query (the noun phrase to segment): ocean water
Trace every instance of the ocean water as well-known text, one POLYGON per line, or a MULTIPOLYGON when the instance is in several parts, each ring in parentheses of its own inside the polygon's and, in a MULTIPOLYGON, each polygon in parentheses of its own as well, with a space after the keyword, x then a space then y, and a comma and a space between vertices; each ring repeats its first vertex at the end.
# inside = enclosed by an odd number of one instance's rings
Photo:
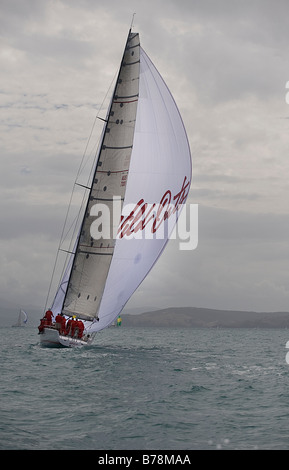
POLYGON ((37 330, 29 328, 0 328, 1 379, 0 384, 0 449, 45 449, 144 450, 155 449, 166 450, 225 449, 289 449, 289 366, 286 362, 286 343, 289 338, 289 330, 255 329, 200 329, 134 328, 109 328, 96 336, 93 345, 84 349, 47 349, 40 347, 37 330))

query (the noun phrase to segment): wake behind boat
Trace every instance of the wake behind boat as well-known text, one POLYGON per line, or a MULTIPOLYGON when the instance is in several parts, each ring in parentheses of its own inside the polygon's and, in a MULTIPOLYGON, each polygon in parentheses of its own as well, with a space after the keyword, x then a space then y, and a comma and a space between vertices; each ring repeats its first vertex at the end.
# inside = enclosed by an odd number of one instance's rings
POLYGON ((126 303, 149 272, 163 251, 189 193, 191 176, 191 156, 185 128, 174 100, 158 71, 140 45, 139 34, 130 30, 128 36, 110 104, 106 116, 96 160, 90 179, 86 185, 76 183, 87 192, 79 224, 74 232, 78 234, 70 246, 75 248, 67 250, 66 266, 51 307, 51 312, 55 319, 61 314, 67 323, 75 318, 83 323, 84 331, 81 337, 60 330, 56 323, 44 324, 40 336, 41 344, 45 346, 73 347, 91 344, 95 333, 110 326, 117 319, 126 303), (118 217, 115 221, 116 207, 120 210, 118 217))

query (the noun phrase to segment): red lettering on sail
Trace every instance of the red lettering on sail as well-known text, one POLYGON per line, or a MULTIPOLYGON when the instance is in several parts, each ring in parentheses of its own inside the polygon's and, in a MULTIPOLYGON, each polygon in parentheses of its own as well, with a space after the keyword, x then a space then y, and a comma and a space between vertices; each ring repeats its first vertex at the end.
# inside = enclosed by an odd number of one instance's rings
POLYGON ((167 190, 162 197, 159 203, 155 203, 151 204, 145 203, 144 199, 140 199, 128 216, 122 215, 117 235, 117 238, 122 238, 126 236, 128 237, 134 233, 144 230, 151 222, 151 227, 150 229, 151 233, 156 233, 164 222, 166 220, 173 214, 177 212, 179 208, 185 201, 188 195, 190 185, 190 181, 185 177, 180 190, 173 198, 171 191, 167 190))

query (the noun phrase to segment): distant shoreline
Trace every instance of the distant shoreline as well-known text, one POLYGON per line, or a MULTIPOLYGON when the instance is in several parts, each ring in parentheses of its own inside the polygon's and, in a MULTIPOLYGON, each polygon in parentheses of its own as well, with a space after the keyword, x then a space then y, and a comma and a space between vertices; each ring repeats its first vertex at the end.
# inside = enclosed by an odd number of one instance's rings
MULTIPOLYGON (((133 327, 165 327, 172 328, 176 327, 191 328, 289 328, 289 312, 263 312, 213 309, 194 307, 170 307, 168 308, 152 310, 142 313, 126 313, 125 310, 121 313, 122 320, 122 327, 130 326, 133 327)), ((0 327, 4 327, 11 326, 17 318, 19 310, 12 308, 0 308, 0 327)), ((43 312, 32 309, 27 309, 29 319, 27 327, 36 327, 43 312)))
POLYGON ((129 314, 123 313, 122 316, 123 321, 122 326, 145 327, 145 326, 160 327, 215 328, 221 327, 226 328, 289 328, 289 312, 265 312, 222 310, 193 307, 173 307, 137 314, 129 314))

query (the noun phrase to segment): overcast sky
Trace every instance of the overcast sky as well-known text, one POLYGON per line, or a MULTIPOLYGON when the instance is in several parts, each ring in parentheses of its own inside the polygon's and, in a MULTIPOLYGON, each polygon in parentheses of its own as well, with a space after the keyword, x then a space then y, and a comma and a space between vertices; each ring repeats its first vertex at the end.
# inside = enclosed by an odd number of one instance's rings
POLYGON ((98 109, 118 69, 132 16, 135 11, 134 31, 139 32, 142 45, 166 81, 180 109, 190 141, 193 163, 193 179, 188 203, 199 204, 199 244, 195 251, 178 251, 178 241, 171 241, 157 264, 129 302, 128 307, 198 306, 211 308, 273 311, 289 309, 289 104, 285 102, 286 84, 289 79, 289 0, 140 0, 0 0, 0 137, 1 141, 0 202, 0 297, 22 306, 33 305, 41 310, 44 304, 71 189, 98 109))

